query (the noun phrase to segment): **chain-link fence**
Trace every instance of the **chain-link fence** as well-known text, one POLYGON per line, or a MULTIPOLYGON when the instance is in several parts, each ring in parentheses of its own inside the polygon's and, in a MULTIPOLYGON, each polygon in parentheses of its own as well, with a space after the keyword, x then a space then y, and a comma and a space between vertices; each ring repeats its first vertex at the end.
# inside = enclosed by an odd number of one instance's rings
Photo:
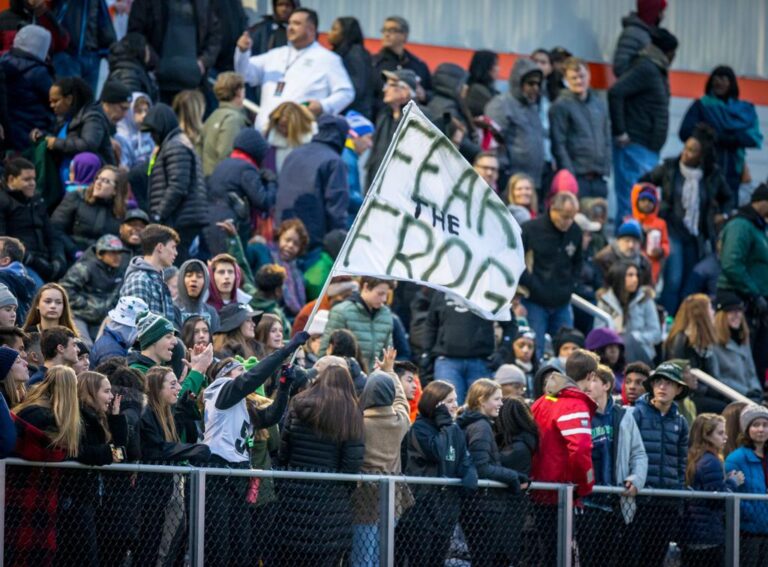
POLYGON ((762 566, 768 564, 768 495, 722 494, 679 491, 644 491, 633 499, 615 488, 598 487, 591 496, 574 505, 572 486, 533 484, 530 491, 515 493, 497 483, 482 482, 478 491, 467 492, 453 480, 421 478, 133 465, 88 468, 75 463, 39 464, 0 460, 0 483, 3 565, 117 566, 122 567, 207 565, 289 566, 465 566, 546 567, 556 565, 626 567, 634 565, 668 567, 739 565, 762 566))

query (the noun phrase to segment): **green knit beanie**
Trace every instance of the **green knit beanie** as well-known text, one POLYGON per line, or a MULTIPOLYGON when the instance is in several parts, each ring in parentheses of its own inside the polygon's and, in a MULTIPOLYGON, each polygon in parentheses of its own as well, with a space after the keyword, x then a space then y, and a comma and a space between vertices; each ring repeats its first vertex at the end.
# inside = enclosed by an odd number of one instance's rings
POLYGON ((159 315, 149 312, 145 312, 140 314, 137 318, 138 338, 141 350, 146 350, 165 336, 170 333, 174 333, 175 329, 171 322, 159 315))
MULTIPOLYGON (((241 356, 237 355, 234 358, 243 365, 245 372, 249 371, 259 363, 258 357, 252 356, 246 359, 241 356)), ((263 384, 254 391, 258 394, 262 396, 266 396, 263 384)))

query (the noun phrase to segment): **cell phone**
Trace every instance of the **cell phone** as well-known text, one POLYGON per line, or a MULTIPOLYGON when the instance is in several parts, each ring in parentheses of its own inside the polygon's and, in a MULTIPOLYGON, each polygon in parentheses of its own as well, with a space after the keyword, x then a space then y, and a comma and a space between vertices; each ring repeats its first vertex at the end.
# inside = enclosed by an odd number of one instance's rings
POLYGON ((113 462, 121 462, 125 460, 125 453, 123 447, 114 447, 114 445, 111 449, 112 453, 113 462))

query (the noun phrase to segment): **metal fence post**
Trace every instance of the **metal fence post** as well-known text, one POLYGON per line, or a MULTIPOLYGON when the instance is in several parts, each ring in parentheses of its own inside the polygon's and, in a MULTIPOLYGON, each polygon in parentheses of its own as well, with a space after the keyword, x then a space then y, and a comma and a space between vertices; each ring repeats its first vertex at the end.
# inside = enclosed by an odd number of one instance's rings
POLYGON ((5 545, 5 523, 6 515, 5 517, 6 507, 6 464, 5 460, 0 460, 0 567, 3 567, 4 563, 5 545))
POLYGON ((558 488, 558 518, 557 563, 558 567, 572 567, 572 561, 573 523, 573 485, 563 485, 558 488))
POLYGON ((738 567, 740 554, 740 498, 735 493, 727 496, 725 503, 725 567, 738 567))
POLYGON ((396 488, 397 482, 395 479, 387 478, 381 480, 379 486, 380 521, 379 522, 379 545, 380 565, 390 567, 394 565, 395 510, 396 488))
POLYGON ((205 469, 195 469, 190 472, 190 496, 189 535, 190 557, 191 565, 198 567, 204 566, 204 539, 205 517, 206 495, 205 485, 206 479, 206 474, 205 469))

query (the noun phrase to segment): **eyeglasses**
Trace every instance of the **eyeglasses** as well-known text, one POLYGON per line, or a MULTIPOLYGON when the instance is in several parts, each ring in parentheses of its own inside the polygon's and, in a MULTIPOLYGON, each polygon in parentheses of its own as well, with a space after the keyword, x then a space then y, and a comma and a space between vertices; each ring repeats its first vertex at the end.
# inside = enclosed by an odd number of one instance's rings
POLYGON ((109 178, 99 177, 94 181, 111 186, 115 186, 117 181, 109 178))
POLYGON ((380 30, 382 34, 396 34, 403 33, 402 29, 398 27, 384 27, 380 30))

